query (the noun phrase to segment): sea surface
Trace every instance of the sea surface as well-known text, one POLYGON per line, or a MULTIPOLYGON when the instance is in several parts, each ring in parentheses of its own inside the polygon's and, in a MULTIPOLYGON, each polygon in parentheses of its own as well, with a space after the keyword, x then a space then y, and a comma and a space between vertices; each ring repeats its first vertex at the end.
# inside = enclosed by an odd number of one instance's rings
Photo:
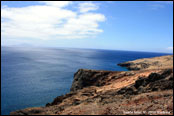
POLYGON ((106 70, 119 71, 125 71, 128 69, 117 66, 117 64, 123 62, 133 60, 140 58, 146 58, 158 56, 167 55, 168 54, 160 53, 138 52, 123 51, 109 50, 85 49, 59 48, 40 48, 8 47, 1 47, 1 112, 3 115, 8 114, 13 111, 29 107, 45 106, 45 103, 52 102, 54 98, 58 96, 66 93, 70 91, 70 88, 73 80, 73 76, 76 71, 81 68, 86 69, 106 70))

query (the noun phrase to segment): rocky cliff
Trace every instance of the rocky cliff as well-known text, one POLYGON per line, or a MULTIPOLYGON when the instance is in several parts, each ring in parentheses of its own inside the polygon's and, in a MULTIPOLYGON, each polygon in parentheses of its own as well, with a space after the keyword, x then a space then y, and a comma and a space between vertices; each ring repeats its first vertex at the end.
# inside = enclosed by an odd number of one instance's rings
POLYGON ((138 114, 164 114, 173 115, 173 55, 171 56, 165 56, 147 59, 142 59, 124 63, 120 64, 122 66, 126 66, 131 70, 133 66, 133 71, 110 71, 79 69, 74 75, 74 81, 73 81, 70 93, 60 96, 54 99, 52 103, 47 103, 45 107, 41 107, 29 108, 12 112, 11 111, 11 115, 34 115, 38 114, 43 115, 49 114, 53 115, 57 114, 58 115, 94 115, 92 114, 101 115, 115 115, 138 114), (149 65, 147 66, 143 64, 149 65))

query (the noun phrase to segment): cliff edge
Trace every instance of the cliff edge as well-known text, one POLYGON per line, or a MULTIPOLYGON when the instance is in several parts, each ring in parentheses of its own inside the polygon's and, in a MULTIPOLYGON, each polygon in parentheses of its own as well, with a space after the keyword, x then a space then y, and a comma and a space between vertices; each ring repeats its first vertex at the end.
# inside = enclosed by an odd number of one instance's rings
POLYGON ((28 108, 9 113, 12 115, 119 115, 136 114, 138 115, 143 114, 147 115, 152 114, 163 114, 172 115, 173 113, 173 55, 169 56, 164 56, 146 59, 141 59, 120 64, 120 66, 125 66, 131 70, 129 71, 112 71, 94 70, 80 69, 74 74, 74 78, 70 92, 64 95, 56 97, 51 103, 47 103, 45 107, 28 108), (148 66, 143 65, 148 63, 148 66))

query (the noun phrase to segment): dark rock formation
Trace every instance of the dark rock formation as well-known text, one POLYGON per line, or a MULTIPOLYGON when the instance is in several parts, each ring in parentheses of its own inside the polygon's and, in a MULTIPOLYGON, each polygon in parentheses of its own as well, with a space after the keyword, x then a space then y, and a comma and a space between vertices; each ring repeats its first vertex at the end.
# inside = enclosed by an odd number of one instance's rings
POLYGON ((75 91, 77 90, 85 88, 83 87, 96 86, 101 86, 105 84, 105 81, 102 81, 113 71, 101 71, 91 70, 83 69, 79 69, 74 75, 74 80, 72 84, 71 91, 75 91))
POLYGON ((124 63, 120 63, 117 65, 124 67, 125 67, 129 70, 140 70, 148 68, 150 65, 151 64, 143 63, 135 63, 128 62, 124 63))
POLYGON ((119 94, 133 95, 149 92, 155 91, 159 91, 171 89, 173 88, 173 70, 171 69, 167 69, 163 71, 162 74, 158 73, 152 73, 147 77, 139 77, 139 79, 135 81, 135 83, 129 87, 126 87, 119 90, 118 93, 119 94))

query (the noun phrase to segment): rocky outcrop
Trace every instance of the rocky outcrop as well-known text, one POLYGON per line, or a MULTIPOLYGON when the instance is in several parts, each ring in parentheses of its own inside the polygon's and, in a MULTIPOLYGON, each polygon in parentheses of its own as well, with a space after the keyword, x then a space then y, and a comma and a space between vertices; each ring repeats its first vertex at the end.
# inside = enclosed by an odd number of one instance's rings
POLYGON ((169 68, 173 68, 173 55, 167 55, 169 56, 164 56, 151 58, 137 59, 139 60, 129 61, 124 63, 120 63, 117 65, 128 68, 130 70, 142 70, 147 69, 145 70, 150 69, 162 69, 169 68))
POLYGON ((29 108, 12 112, 10 113, 13 115, 38 115, 36 114, 46 115, 95 115, 93 114, 100 115, 119 115, 136 114, 140 115, 145 114, 164 114, 173 115, 173 67, 167 66, 163 68, 151 69, 145 68, 134 71, 110 71, 79 69, 74 75, 74 81, 73 81, 70 93, 60 96, 56 97, 51 103, 47 103, 45 107, 29 108))
POLYGON ((85 87, 94 86, 101 86, 105 84, 105 81, 104 81, 108 75, 112 73, 112 71, 103 71, 91 70, 79 69, 74 75, 74 79, 72 84, 71 91, 74 91, 85 88, 85 87))
POLYGON ((136 80, 134 84, 128 87, 123 88, 118 91, 118 94, 135 95, 143 93, 157 91, 161 91, 166 90, 173 89, 173 70, 171 69, 167 69, 163 71, 162 71, 161 75, 160 73, 152 73, 147 77, 140 77, 136 80))

